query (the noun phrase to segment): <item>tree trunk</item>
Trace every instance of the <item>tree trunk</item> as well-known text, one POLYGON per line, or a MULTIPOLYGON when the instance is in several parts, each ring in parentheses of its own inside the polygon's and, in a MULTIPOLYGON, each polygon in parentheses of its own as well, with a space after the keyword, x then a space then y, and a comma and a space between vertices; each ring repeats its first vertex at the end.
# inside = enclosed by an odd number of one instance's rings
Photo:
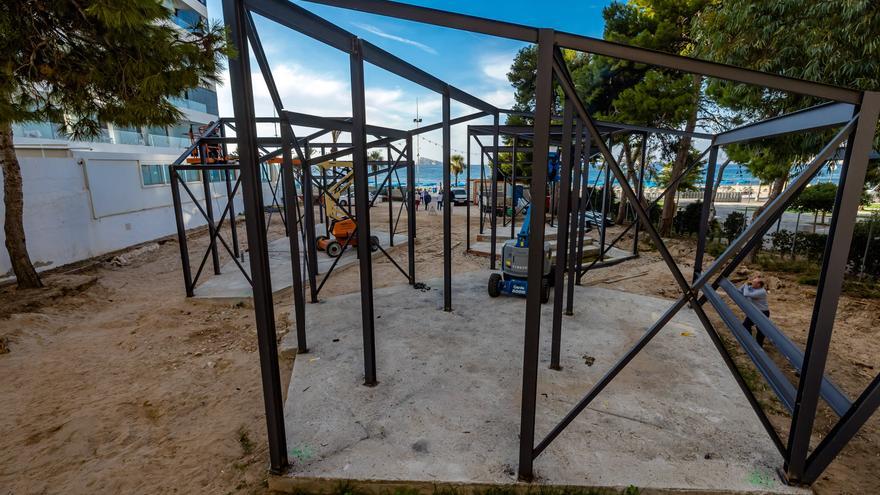
MULTIPOLYGON (((633 183, 635 164, 634 151, 628 138, 623 140, 623 145, 625 164, 625 173, 629 182, 633 183)), ((621 194, 618 210, 616 216, 615 222, 617 225, 621 225, 625 222, 628 202, 625 195, 621 194)))
MULTIPOLYGON (((752 220, 756 219, 770 203, 774 200, 781 194, 788 179, 788 173, 785 176, 775 179, 772 184, 770 190, 767 200, 753 212, 752 220)), ((750 262, 754 263, 757 259, 757 255, 762 245, 758 244, 754 250, 750 254, 750 262)))
POLYGON ((717 171, 715 181, 712 192, 710 208, 710 221, 715 218, 716 214, 715 204, 717 199, 718 192, 722 181, 724 172, 731 160, 729 158, 721 164, 717 171))
POLYGON ((15 153, 11 123, 0 123, 0 165, 3 175, 5 214, 4 230, 6 247, 17 282, 19 289, 36 288, 44 287, 32 263, 27 251, 23 221, 23 203, 22 180, 20 166, 15 153))
MULTIPOLYGON (((669 236, 671 232, 676 211, 676 200, 678 189, 676 184, 670 190, 665 197, 664 203, 659 230, 661 236, 669 236)), ((678 177, 686 167, 690 152, 692 139, 689 135, 685 135, 679 142, 676 158, 675 158, 670 176, 672 180, 678 177)), ((695 130, 699 107, 699 101, 701 92, 702 76, 698 75, 694 75, 693 98, 693 107, 687 121, 685 131, 690 134, 695 130)))

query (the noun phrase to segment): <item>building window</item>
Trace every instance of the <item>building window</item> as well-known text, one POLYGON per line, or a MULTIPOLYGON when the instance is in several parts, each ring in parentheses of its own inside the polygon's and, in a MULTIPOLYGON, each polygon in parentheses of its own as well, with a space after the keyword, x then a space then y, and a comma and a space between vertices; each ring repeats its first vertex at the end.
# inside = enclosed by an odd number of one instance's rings
POLYGON ((141 170, 142 182, 144 186, 149 186, 166 184, 170 182, 170 175, 167 174, 168 170, 166 165, 154 164, 141 164, 141 170))
MULTIPOLYGON (((171 183, 171 174, 169 165, 161 164, 141 164, 141 170, 142 182, 144 186, 151 186, 169 184, 171 183)), ((198 170, 178 170, 178 175, 181 181, 186 182, 201 182, 201 172, 198 170)))
POLYGON ((201 172, 197 170, 179 170, 178 173, 181 179, 185 182, 199 182, 201 179, 201 172))

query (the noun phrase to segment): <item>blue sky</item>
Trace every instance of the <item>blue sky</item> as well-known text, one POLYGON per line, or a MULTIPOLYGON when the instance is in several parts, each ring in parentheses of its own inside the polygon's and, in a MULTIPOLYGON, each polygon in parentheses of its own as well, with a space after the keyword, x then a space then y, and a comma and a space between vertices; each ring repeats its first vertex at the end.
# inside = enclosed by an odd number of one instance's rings
MULTIPOLYGON (((454 85, 498 106, 509 107, 513 102, 513 91, 506 77, 512 59, 523 43, 298 1, 302 7, 454 85)), ((348 57, 343 53, 265 19, 256 17, 255 21, 286 109, 327 116, 350 116, 348 57)), ((585 1, 563 0, 541 3, 528 0, 409 0, 407 3, 541 27, 547 27, 600 38, 603 30, 602 8, 611 1, 585 1)), ((441 99, 439 95, 368 64, 366 68, 367 116, 369 123, 406 129, 414 126, 417 98, 423 125, 440 121, 441 99)), ((259 73, 253 76, 257 113, 271 116, 273 109, 259 73)), ((419 145, 421 156, 440 159, 440 132, 426 134, 419 145)), ((232 116, 232 110, 228 87, 222 86, 217 88, 221 115, 232 116)), ((464 125, 453 129, 452 144, 454 151, 463 151, 465 147, 464 125)), ((209 17, 222 21, 221 0, 208 0, 209 17)), ((453 116, 474 112, 469 107, 453 103, 453 116)), ((253 62, 252 70, 259 71, 253 62)))

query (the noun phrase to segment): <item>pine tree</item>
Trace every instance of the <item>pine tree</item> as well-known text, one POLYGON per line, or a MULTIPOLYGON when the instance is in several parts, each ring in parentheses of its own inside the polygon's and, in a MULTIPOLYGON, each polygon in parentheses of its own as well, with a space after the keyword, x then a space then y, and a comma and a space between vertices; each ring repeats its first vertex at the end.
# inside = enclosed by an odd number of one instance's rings
POLYGON ((58 122, 63 132, 76 139, 89 139, 99 134, 103 122, 128 127, 173 125, 183 116, 168 99, 188 90, 218 79, 224 55, 232 55, 223 26, 200 23, 187 32, 170 23, 171 12, 158 0, 8 0, 0 3, 0 53, 5 54, 0 70, 0 160, 4 181, 5 221, 4 226, 7 250, 20 288, 34 288, 43 286, 27 252, 23 220, 22 175, 13 144, 12 126, 13 122, 58 122))

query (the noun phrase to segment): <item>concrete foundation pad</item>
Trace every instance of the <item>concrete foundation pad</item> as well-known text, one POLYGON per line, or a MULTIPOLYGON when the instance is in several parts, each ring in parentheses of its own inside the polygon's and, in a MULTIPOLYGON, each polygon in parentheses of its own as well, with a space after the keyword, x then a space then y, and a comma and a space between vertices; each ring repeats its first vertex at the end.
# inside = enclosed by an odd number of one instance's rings
MULTIPOLYGON (((491 242, 479 242, 472 242, 470 248, 469 253, 479 256, 487 257, 491 257, 491 242)), ((599 254, 599 247, 593 243, 593 240, 585 237, 583 247, 583 259, 587 260, 591 260, 599 254)), ((502 250, 507 238, 503 238, 496 242, 496 258, 500 259, 502 255, 502 250)), ((556 239, 547 240, 550 244, 550 248, 555 252, 557 251, 557 243, 556 239)), ((555 260, 555 253, 553 259, 555 260)))
MULTIPOLYGON (((375 290, 375 329, 379 385, 364 387, 360 293, 336 297, 307 307, 309 353, 297 356, 285 406, 287 441, 292 467, 287 475, 270 477, 270 488, 281 490, 333 488, 342 480, 357 480, 382 489, 405 483, 426 489, 441 484, 475 486, 495 485, 526 486, 516 480, 520 415, 525 299, 512 297, 490 298, 485 290, 489 271, 457 276, 453 284, 453 312, 442 312, 442 281, 428 281, 429 290, 402 286, 375 290)), ((694 315, 684 309, 613 382, 535 461, 536 485, 618 488, 634 485, 648 493, 808 493, 782 484, 775 470, 783 461, 694 315)), ((543 307, 536 430, 538 442, 670 305, 669 301, 598 288, 576 287, 575 316, 563 318, 562 371, 548 370, 551 304, 543 307)))
MULTIPOLYGON (((221 275, 212 275, 194 289, 194 297, 201 299, 244 299, 252 297, 252 288, 233 260, 221 266, 221 275)), ((272 287, 275 292, 291 287, 293 278, 291 269, 290 244, 288 238, 284 237, 270 242, 268 248, 272 287)), ((377 236, 383 249, 391 254, 389 250, 407 244, 407 234, 395 234, 393 238, 393 248, 388 232, 378 231, 374 229, 371 234, 377 236)), ((318 275, 326 273, 336 260, 322 251, 317 251, 318 275)), ((356 249, 349 247, 342 255, 334 270, 343 268, 357 261, 356 249)), ((250 274, 250 263, 246 252, 240 265, 250 274)), ((300 260, 305 257, 305 249, 300 238, 300 260)), ((319 236, 325 232, 323 225, 317 225, 316 230, 319 236)), ((374 258, 384 255, 379 250, 372 254, 374 258)), ((303 269, 303 279, 307 280, 308 276, 303 269)), ((204 277, 210 269, 210 266, 206 266, 204 277)))

